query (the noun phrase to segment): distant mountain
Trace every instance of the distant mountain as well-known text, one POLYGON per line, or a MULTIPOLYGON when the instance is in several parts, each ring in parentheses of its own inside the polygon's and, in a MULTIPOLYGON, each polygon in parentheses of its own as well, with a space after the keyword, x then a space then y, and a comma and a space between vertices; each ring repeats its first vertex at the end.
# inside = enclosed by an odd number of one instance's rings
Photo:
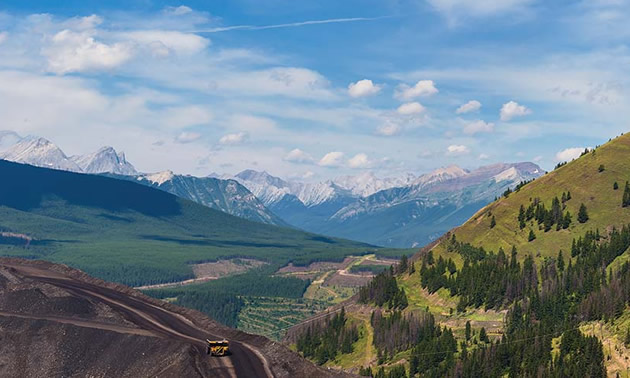
POLYGON ((96 174, 101 173, 111 173, 125 175, 133 175, 138 173, 130 163, 126 161, 124 153, 115 151, 112 147, 103 147, 94 153, 85 155, 77 155, 69 157, 57 146, 45 138, 34 136, 20 137, 17 133, 10 131, 0 131, 0 159, 47 168, 76 172, 96 174))
POLYGON ((133 181, 168 192, 182 198, 188 199, 211 208, 246 219, 263 223, 284 226, 289 225, 267 209, 261 201, 245 187, 235 180, 226 180, 209 177, 201 178, 188 175, 176 175, 171 170, 157 173, 134 176, 114 176, 116 177, 133 181))
POLYGON ((76 156, 70 157, 81 169, 85 173, 90 173, 94 174, 101 173, 111 173, 123 175, 134 175, 138 174, 133 165, 126 160, 124 152, 117 152, 111 147, 103 147, 96 152, 92 154, 76 156))
POLYGON ((64 152, 51 142, 43 138, 37 137, 18 138, 16 143, 9 147, 0 154, 0 159, 33 165, 41 167, 77 172, 81 172, 81 168, 76 163, 66 156, 64 152))
POLYGON ((22 138, 17 133, 10 131, 0 131, 0 159, 41 167, 74 172, 93 174, 108 174, 116 178, 136 181, 147 186, 151 186, 176 195, 182 198, 191 200, 217 210, 250 220, 269 224, 289 226, 270 211, 248 190, 236 181, 211 178, 199 178, 191 176, 176 175, 169 171, 153 174, 140 174, 131 163, 127 161, 124 152, 117 152, 113 147, 103 147, 91 154, 68 157, 61 149, 47 139, 33 136, 22 138))
POLYGON ((496 164, 482 167, 471 172, 456 166, 449 166, 417 177, 410 174, 402 177, 381 179, 370 173, 354 176, 346 176, 318 183, 303 183, 286 181, 263 172, 248 170, 240 173, 234 177, 255 194, 272 211, 288 223, 305 230, 362 241, 384 246, 407 247, 424 245, 435 239, 448 230, 464 222, 473 214, 507 189, 515 186, 520 182, 541 176, 545 172, 533 163, 517 163, 513 164, 496 164))

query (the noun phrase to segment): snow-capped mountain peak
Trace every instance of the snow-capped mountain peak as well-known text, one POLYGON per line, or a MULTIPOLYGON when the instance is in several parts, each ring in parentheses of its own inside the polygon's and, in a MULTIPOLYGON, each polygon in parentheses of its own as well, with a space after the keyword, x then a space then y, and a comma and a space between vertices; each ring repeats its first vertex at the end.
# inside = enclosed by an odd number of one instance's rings
POLYGON ((450 166, 439 168, 427 174, 423 175, 418 178, 414 184, 418 185, 425 186, 446 181, 465 176, 469 174, 469 172, 456 165, 450 165, 450 166))
POLYGON ((77 172, 82 172, 81 168, 64 154, 62 150, 51 142, 44 138, 38 137, 30 136, 20 140, 0 154, 0 158, 7 160, 48 168, 65 170, 77 172))
POLYGON ((73 156, 72 159, 85 173, 111 173, 123 175, 134 175, 138 173, 131 163, 127 161, 123 152, 118 152, 112 147, 107 146, 101 148, 93 154, 78 156, 73 156))
POLYGON ((157 185, 161 185, 166 182, 172 180, 175 176, 175 175, 172 171, 168 170, 164 171, 137 177, 139 181, 143 178, 144 178, 148 180, 152 183, 157 185))

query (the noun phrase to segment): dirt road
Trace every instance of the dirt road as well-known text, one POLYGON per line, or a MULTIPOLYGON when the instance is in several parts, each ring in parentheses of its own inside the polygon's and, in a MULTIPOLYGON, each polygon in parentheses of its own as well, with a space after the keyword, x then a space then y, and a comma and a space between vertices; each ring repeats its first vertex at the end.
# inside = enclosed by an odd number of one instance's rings
MULTIPOLYGON (((15 274, 60 288, 78 297, 105 304, 124 316, 129 321, 133 323, 142 333, 154 336, 192 344, 198 350, 197 369, 201 377, 274 377, 268 363, 262 353, 246 343, 232 340, 230 344, 231 355, 226 357, 210 357, 205 354, 205 339, 221 339, 224 335, 214 334, 199 327, 182 315, 168 310, 138 298, 132 297, 112 289, 95 285, 65 276, 61 273, 27 265, 9 264, 1 264, 10 268, 15 274)), ((84 321, 77 323, 76 319, 62 319, 48 318, 47 320, 63 322, 71 322, 82 327, 91 327, 103 329, 104 325, 100 323, 92 323, 84 321)), ((0 316, 19 316, 14 314, 0 313, 0 316)), ((125 332, 125 328, 120 327, 114 331, 125 332)), ((128 332, 139 332, 135 328, 128 332)))

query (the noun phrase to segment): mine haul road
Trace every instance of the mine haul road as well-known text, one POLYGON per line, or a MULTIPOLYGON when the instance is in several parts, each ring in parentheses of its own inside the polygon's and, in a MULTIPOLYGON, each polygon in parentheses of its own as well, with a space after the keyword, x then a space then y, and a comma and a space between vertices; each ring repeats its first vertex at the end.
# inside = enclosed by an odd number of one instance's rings
MULTIPOLYGON (((212 377, 274 377, 264 356, 252 346, 239 341, 230 340, 230 356, 216 357, 206 356, 206 344, 205 339, 224 339, 221 335, 214 334, 197 326, 183 315, 172 312, 136 297, 132 297, 115 290, 74 279, 56 271, 51 271, 30 265, 3 264, 22 276, 66 290, 76 296, 103 303, 119 312, 140 329, 155 336, 188 343, 194 346, 201 356, 206 357, 200 359, 197 368, 201 376, 212 377)), ((103 328, 103 323, 93 323, 94 328, 103 328)), ((90 322, 81 322, 81 326, 90 327, 90 322)), ((137 333, 137 329, 129 328, 129 333, 137 333)), ((116 332, 124 332, 124 327, 119 327, 116 332)), ((77 319, 66 319, 66 322, 72 322, 77 319)))

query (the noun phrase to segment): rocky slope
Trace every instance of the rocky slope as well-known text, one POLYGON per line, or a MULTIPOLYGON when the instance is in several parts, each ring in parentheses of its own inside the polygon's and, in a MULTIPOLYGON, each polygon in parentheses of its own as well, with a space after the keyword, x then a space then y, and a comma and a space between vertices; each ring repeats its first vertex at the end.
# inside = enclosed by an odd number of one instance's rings
POLYGON ((297 377, 324 377, 345 375, 318 368, 286 348, 263 337, 250 335, 220 325, 195 311, 181 308, 145 296, 129 288, 95 279, 77 270, 45 262, 14 259, 0 259, 0 266, 0 346, 0 375, 4 377, 33 377, 52 376, 75 377, 97 376, 134 377, 297 377), (204 339, 227 337, 231 344, 231 355, 223 358, 210 357, 205 354, 204 339))
POLYGON ((94 153, 86 155, 74 156, 70 158, 81 168, 84 173, 90 173, 94 174, 101 173, 111 173, 123 175, 134 175, 138 173, 132 164, 127 161, 124 152, 117 152, 111 147, 103 147, 94 153))
POLYGON ((139 183, 165 191, 182 198, 188 199, 203 205, 246 219, 268 224, 287 226, 285 222, 269 210, 265 206, 256 196, 235 180, 225 180, 208 177, 203 178, 187 175, 177 175, 169 171, 152 174, 118 178, 134 180, 139 183))

